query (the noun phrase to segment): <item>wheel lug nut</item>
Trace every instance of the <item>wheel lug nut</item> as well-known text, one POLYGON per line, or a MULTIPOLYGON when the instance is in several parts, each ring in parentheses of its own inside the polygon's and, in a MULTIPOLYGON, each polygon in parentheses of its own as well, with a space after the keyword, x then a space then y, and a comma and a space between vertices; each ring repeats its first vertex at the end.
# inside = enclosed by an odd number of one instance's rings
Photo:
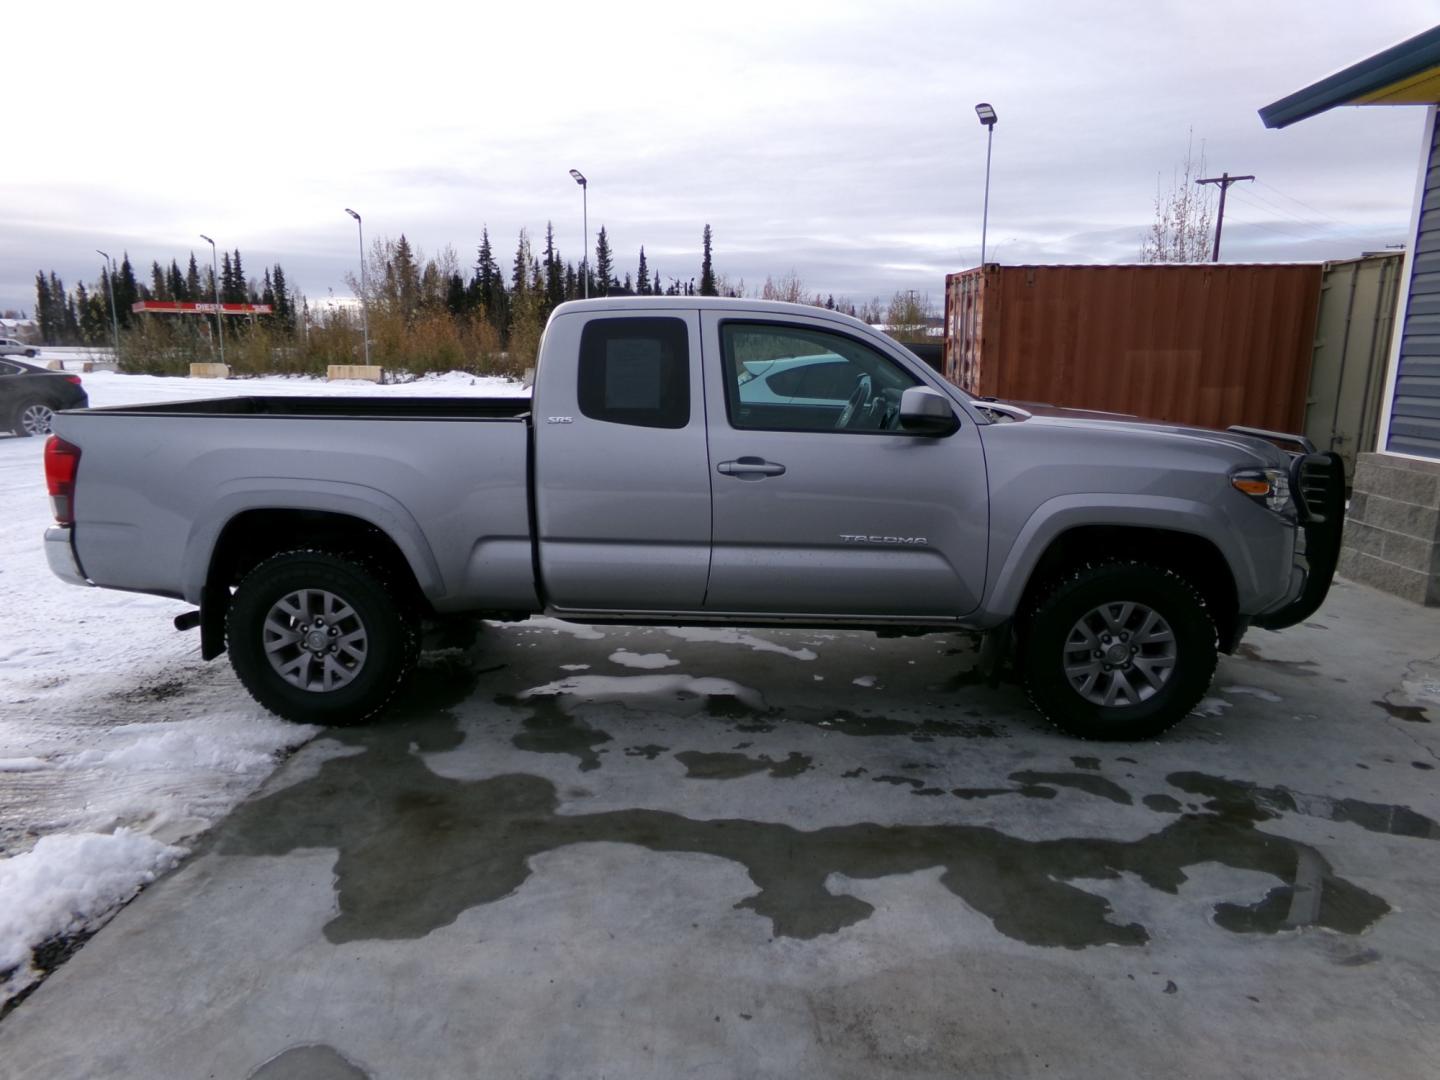
POLYGON ((1129 636, 1128 632, 1120 634, 1120 641, 1124 642, 1129 640, 1129 636))

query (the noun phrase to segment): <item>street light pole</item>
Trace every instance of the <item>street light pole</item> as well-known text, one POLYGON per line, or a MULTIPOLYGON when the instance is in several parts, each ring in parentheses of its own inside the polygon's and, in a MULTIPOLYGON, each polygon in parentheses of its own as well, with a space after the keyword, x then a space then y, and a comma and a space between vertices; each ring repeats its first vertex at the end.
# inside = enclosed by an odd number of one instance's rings
POLYGON ((344 211, 356 220, 359 237, 362 295, 362 309, 364 352, 366 366, 370 365, 370 354, 368 332, 368 289, 365 264, 365 254, 363 242, 363 225, 361 215, 352 209, 346 207, 344 211))
POLYGON ((997 121, 996 112, 990 104, 981 102, 974 107, 980 121, 987 131, 987 151, 983 210, 982 215, 982 241, 981 266, 985 266, 988 222, 988 202, 990 185, 991 155, 994 127, 997 121))
POLYGON ((225 364, 224 353, 223 310, 220 300, 219 291, 218 268, 215 240, 201 233, 201 239, 209 243, 212 248, 212 283, 216 313, 217 325, 219 332, 219 349, 220 363, 225 364))
POLYGON ((112 326, 114 337, 115 358, 118 365, 120 354, 120 345, 118 331, 118 316, 115 304, 113 285, 113 279, 115 272, 114 260, 108 253, 95 249, 97 253, 102 255, 107 261, 109 269, 106 279, 108 288, 109 304, 112 316, 112 326))
POLYGON ((582 270, 583 294, 588 300, 588 285, 589 281, 588 264, 589 241, 588 226, 588 182, 586 178, 579 170, 573 168, 568 171, 572 177, 582 189, 582 225, 585 245, 582 260, 582 270))

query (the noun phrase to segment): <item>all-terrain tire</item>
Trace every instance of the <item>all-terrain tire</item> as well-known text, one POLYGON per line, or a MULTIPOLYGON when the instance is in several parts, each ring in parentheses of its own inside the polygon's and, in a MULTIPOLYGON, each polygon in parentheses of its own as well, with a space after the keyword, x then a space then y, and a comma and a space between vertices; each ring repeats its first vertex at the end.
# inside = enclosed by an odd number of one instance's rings
POLYGON ((419 656, 419 621, 412 607, 380 568, 356 557, 315 550, 293 550, 278 554, 257 565, 242 579, 227 611, 226 643, 234 671, 253 698, 271 712, 294 722, 340 725, 360 723, 382 712, 401 688, 419 656))
POLYGON ((1091 563, 1068 572, 1042 590, 1022 619, 1019 661, 1022 679, 1033 705, 1058 729, 1087 740, 1133 740, 1154 738, 1184 718, 1203 697, 1213 677, 1219 655, 1215 623, 1199 591, 1174 570, 1137 561, 1091 563))

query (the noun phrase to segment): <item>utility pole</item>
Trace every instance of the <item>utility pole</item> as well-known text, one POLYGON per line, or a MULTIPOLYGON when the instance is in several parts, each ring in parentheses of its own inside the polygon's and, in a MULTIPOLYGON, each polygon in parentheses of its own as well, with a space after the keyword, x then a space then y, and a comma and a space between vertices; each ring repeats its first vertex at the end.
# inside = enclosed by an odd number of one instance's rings
POLYGON ((1222 173, 1222 177, 1196 179, 1196 184, 1218 184, 1220 189, 1220 196, 1212 257, 1212 262, 1218 262, 1226 198, 1226 194, 1230 185, 1240 181, 1252 181, 1256 178, 1252 175, 1231 176, 1227 173, 1222 173))

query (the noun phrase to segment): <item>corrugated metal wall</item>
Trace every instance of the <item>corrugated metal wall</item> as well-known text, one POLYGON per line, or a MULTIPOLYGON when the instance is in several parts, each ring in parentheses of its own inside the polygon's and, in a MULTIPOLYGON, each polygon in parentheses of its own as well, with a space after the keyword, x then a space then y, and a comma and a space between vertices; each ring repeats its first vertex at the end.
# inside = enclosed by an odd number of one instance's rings
POLYGON ((1392 451, 1440 459, 1440 124, 1436 124, 1433 134, 1414 250, 1407 308, 1400 349, 1397 379, 1385 448, 1392 451))
POLYGON ((1344 459, 1348 476, 1353 476, 1357 453, 1369 451, 1375 446, 1404 260, 1399 251, 1325 263, 1317 322, 1304 433, 1319 449, 1336 451, 1344 459))
POLYGON ((1237 264, 1005 267, 992 265, 948 276, 946 299, 946 375, 971 393, 1115 412, 1212 427, 1242 424, 1299 432, 1303 420, 1322 270, 1320 264, 1237 264))

